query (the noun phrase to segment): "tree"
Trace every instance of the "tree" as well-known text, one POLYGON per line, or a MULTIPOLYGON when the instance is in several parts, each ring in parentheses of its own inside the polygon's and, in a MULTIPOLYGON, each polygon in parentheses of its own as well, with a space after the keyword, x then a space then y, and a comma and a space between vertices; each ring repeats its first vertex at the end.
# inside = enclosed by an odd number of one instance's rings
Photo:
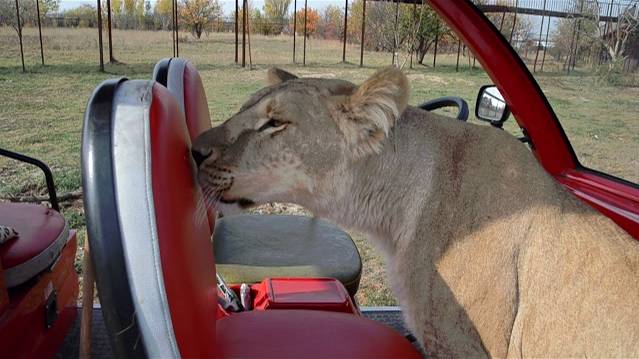
POLYGON ((269 27, 269 33, 280 34, 288 21, 287 15, 291 0, 266 0, 263 7, 264 15, 264 20, 270 22, 269 27))
POLYGON ((639 46, 639 0, 632 0, 622 7, 622 3, 617 3, 619 17, 617 23, 610 26, 607 33, 601 26, 597 26, 598 41, 604 49, 609 59, 608 66, 608 72, 618 69, 626 61, 632 50, 630 44, 634 44, 635 46, 639 46))
POLYGON ((171 27, 172 21, 172 0, 159 0, 155 2, 154 11, 155 16, 160 22, 160 28, 168 31, 171 27))
POLYGON ((340 7, 331 4, 326 7, 323 12, 318 24, 318 28, 317 32, 322 38, 329 39, 340 39, 343 35, 344 23, 344 19, 343 15, 344 11, 340 7))
MULTIPOLYGON (((307 38, 314 34, 317 30, 317 26, 319 21, 320 16, 318 11, 308 6, 307 11, 306 32, 307 38)), ((304 20, 305 8, 301 8, 295 15, 297 20, 297 31, 298 35, 304 35, 304 20)))
POLYGON ((221 7, 218 0, 181 0, 179 11, 180 15, 182 21, 195 37, 199 39, 206 28, 216 19, 221 16, 221 7))
MULTIPOLYGON (((0 0, 0 26, 11 26, 17 32, 18 30, 16 18, 15 0, 0 0)), ((37 20, 37 14, 34 2, 23 0, 19 2, 20 6, 20 18, 22 25, 34 25, 37 20)), ((42 19, 48 14, 57 12, 59 7, 59 0, 40 0, 40 14, 42 19)))

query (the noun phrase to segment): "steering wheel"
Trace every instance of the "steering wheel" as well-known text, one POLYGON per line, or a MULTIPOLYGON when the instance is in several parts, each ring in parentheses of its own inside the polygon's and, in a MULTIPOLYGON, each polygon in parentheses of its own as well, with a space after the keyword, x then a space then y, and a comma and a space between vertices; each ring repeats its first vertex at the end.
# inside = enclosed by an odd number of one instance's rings
POLYGON ((421 104, 418 107, 427 111, 432 111, 440 108, 447 107, 457 107, 459 111, 455 119, 462 121, 467 121, 469 114, 469 108, 467 102, 461 98, 456 96, 447 96, 427 101, 421 104))

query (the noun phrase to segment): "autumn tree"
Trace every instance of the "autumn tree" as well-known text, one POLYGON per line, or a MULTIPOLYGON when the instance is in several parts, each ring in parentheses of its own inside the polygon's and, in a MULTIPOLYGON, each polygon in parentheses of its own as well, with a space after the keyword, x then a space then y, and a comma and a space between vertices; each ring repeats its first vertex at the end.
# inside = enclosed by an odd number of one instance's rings
MULTIPOLYGON (((306 32, 307 38, 314 34, 317 30, 317 24, 318 26, 320 16, 318 11, 312 8, 308 7, 307 9, 306 26, 306 32)), ((303 35, 304 31, 305 9, 303 8, 296 12, 295 16, 297 20, 297 35, 303 35)))
MULTIPOLYGON (((18 30, 16 18, 15 0, 0 0, 0 26, 11 26, 17 32, 18 30)), ((35 4, 34 2, 24 1, 20 1, 20 18, 22 25, 29 24, 34 25, 37 21, 37 14, 35 4)), ((59 8, 59 0, 40 0, 40 14, 42 20, 48 14, 57 12, 59 8)))
POLYGON ((330 5, 326 6, 319 20, 317 32, 322 38, 329 39, 338 39, 343 36, 344 22, 343 9, 335 5, 330 5))
POLYGON ((157 0, 154 6, 154 10, 155 20, 160 23, 156 25, 165 30, 171 29, 172 19, 172 0, 157 0))
POLYGON ((179 9, 180 19, 196 38, 200 38, 202 34, 210 25, 215 19, 221 16, 221 7, 218 0, 181 0, 179 9))
POLYGON ((283 30, 288 21, 287 14, 292 0, 265 0, 263 8, 264 13, 262 17, 262 22, 268 22, 268 34, 280 34, 283 30))

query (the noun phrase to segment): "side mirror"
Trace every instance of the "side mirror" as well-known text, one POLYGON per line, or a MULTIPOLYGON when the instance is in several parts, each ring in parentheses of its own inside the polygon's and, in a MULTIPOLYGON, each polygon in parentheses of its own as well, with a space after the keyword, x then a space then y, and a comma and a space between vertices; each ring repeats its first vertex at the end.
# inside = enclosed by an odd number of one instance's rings
POLYGON ((478 95, 475 112, 476 117, 480 120, 488 122, 495 127, 502 128, 504 122, 508 119, 510 112, 504 99, 497 87, 493 85, 486 85, 481 88, 478 95))

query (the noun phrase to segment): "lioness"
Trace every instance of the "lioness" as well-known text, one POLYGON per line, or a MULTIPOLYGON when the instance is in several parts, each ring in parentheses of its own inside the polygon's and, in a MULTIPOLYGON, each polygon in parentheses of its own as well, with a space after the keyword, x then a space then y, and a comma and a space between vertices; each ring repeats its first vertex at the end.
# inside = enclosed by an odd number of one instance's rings
POLYGON ((201 135, 193 144, 193 154, 199 166, 199 180, 207 196, 217 201, 222 211, 273 201, 297 203, 341 225, 366 232, 385 254, 393 288, 402 306, 407 323, 431 357, 639 357, 639 243, 605 217, 572 196, 542 169, 526 146, 504 131, 465 123, 407 106, 409 87, 403 72, 390 68, 379 71, 361 85, 334 79, 300 79, 278 68, 268 71, 270 85, 254 94, 231 119, 201 135))

